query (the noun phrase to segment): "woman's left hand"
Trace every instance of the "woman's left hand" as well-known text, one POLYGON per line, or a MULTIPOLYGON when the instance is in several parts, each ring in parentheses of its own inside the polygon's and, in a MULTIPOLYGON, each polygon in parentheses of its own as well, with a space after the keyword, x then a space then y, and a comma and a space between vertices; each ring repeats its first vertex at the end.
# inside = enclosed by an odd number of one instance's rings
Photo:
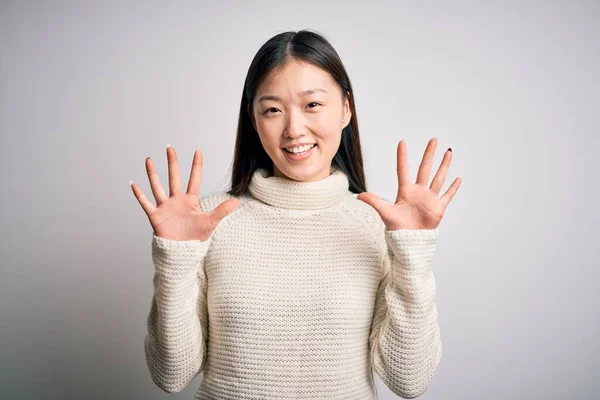
POLYGON ((448 205, 456 193, 462 180, 460 177, 456 178, 442 197, 438 197, 445 180, 452 156, 451 148, 446 151, 440 166, 428 189, 426 186, 430 176, 433 158, 437 144, 437 138, 432 138, 428 143, 424 153, 415 184, 411 184, 407 159, 406 143, 401 139, 397 148, 397 161, 398 189, 395 204, 390 204, 373 193, 365 192, 359 194, 357 198, 372 206, 378 212, 386 226, 387 230, 410 229, 434 229, 438 227, 448 205))

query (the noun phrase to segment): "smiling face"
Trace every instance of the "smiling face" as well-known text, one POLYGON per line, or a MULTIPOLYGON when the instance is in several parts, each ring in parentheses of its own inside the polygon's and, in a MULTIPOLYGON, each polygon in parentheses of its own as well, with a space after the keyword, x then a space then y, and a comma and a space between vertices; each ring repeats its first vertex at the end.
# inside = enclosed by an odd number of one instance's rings
POLYGON ((351 113, 348 99, 343 99, 341 90, 329 73, 309 63, 291 59, 280 71, 273 71, 260 85, 254 100, 252 117, 254 125, 264 149, 273 162, 274 176, 284 177, 298 181, 314 181, 324 179, 331 174, 331 162, 340 145, 342 130, 350 123, 351 113), (308 146, 292 149, 288 148, 303 144, 315 145, 309 150, 308 146), (286 148, 294 152, 290 153, 286 148))

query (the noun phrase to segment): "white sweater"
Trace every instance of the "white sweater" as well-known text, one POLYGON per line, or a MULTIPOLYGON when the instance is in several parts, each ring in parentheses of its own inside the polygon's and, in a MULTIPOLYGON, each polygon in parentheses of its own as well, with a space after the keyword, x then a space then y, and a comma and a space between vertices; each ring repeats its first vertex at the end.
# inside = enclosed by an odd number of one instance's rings
MULTIPOLYGON (((302 182, 271 176, 264 169, 254 172, 248 194, 239 197, 240 205, 222 221, 209 240, 174 241, 152 235, 152 257, 155 268, 154 289, 145 341, 146 360, 153 382, 167 393, 182 391, 202 370, 204 375, 195 398, 205 400, 275 399, 330 400, 367 400, 379 398, 373 376, 374 371, 391 391, 404 398, 413 398, 425 392, 440 361, 442 350, 435 297, 435 282, 432 270, 438 230, 387 230, 377 212, 370 206, 354 197, 344 173, 334 168, 331 175, 320 181, 302 182)), ((232 196, 223 191, 199 198, 200 208, 208 212, 232 196)))

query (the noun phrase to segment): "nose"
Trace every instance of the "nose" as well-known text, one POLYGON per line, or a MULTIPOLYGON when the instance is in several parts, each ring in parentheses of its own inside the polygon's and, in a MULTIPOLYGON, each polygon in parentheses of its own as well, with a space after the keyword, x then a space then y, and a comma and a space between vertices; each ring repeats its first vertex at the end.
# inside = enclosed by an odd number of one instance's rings
POLYGON ((292 138, 296 138, 302 136, 306 133, 305 122, 305 118, 301 112, 295 112, 293 111, 288 114, 287 124, 286 129, 285 136, 292 138))

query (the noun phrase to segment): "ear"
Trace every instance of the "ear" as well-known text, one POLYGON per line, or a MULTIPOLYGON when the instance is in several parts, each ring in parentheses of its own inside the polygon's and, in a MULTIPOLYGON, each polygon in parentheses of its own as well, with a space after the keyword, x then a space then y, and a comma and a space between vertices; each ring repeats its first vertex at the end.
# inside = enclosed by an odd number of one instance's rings
MULTIPOLYGON (((344 98, 343 108, 343 112, 342 117, 344 122, 342 128, 345 128, 349 124, 351 120, 352 114, 348 97, 344 98)), ((348 93, 347 91, 348 95, 349 97, 349 91, 348 93)))

